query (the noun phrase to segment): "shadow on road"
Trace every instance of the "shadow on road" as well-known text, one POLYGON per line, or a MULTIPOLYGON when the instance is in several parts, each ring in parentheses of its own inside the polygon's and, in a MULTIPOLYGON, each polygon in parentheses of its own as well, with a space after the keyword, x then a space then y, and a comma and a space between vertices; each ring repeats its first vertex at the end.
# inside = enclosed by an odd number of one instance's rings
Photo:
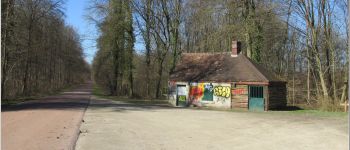
POLYGON ((89 83, 87 84, 83 84, 81 85, 77 88, 71 91, 63 92, 59 95, 49 96, 35 100, 26 101, 18 104, 12 105, 1 105, 2 112, 15 111, 25 110, 44 109, 59 109, 57 110, 66 109, 76 109, 85 108, 88 106, 91 95, 92 87, 91 89, 92 85, 93 84, 89 83))
POLYGON ((91 93, 92 91, 91 84, 83 84, 76 89, 71 91, 62 92, 61 94, 52 96, 45 97, 37 100, 32 100, 17 104, 13 105, 1 105, 2 112, 18 111, 27 110, 49 109, 58 110, 70 110, 86 108, 89 104, 89 109, 97 109, 101 108, 119 112, 124 111, 143 111, 159 109, 182 109, 178 108, 171 107, 166 104, 145 104, 131 103, 123 101, 114 101, 106 99, 93 99, 90 104, 90 99, 92 95, 91 93))

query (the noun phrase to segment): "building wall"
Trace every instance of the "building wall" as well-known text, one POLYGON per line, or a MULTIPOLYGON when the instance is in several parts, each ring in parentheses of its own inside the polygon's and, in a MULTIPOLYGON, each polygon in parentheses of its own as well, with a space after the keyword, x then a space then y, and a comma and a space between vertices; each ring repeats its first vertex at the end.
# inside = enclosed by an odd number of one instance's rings
POLYGON ((188 93, 186 97, 187 103, 188 105, 205 106, 212 107, 227 108, 231 108, 231 84, 229 83, 217 83, 199 82, 201 83, 193 82, 189 83, 189 84, 185 82, 171 82, 170 80, 169 85, 169 101, 172 105, 176 106, 177 91, 177 85, 186 85, 186 87, 188 91, 188 93))
POLYGON ((177 85, 182 85, 186 86, 186 92, 188 92, 184 94, 186 98, 187 102, 188 101, 188 97, 189 85, 187 82, 181 82, 169 81, 168 84, 168 95, 169 103, 174 106, 176 106, 177 92, 177 85))
POLYGON ((189 104, 200 106, 216 107, 221 108, 231 108, 231 93, 230 91, 231 87, 230 83, 210 83, 204 82, 200 83, 192 82, 194 83, 190 83, 189 102, 189 104))
MULTIPOLYGON (((233 82, 232 87, 232 93, 231 91, 232 97, 232 108, 243 108, 248 110, 249 108, 249 85, 235 85, 233 82)), ((253 86, 261 86, 263 87, 264 105, 264 110, 267 110, 268 102, 268 87, 264 85, 261 85, 257 84, 253 86)))
POLYGON ((244 108, 248 109, 248 85, 237 85, 233 84, 232 87, 231 93, 232 103, 232 108, 244 108))
MULTIPOLYGON (((189 83, 187 82, 175 82, 169 81, 169 102, 174 106, 176 106, 177 92, 177 86, 182 85, 186 86, 186 91, 185 96, 187 105, 205 106, 209 107, 224 108, 243 108, 248 109, 248 85, 236 85, 233 83, 226 83, 194 82, 189 83)), ((275 83, 268 86, 263 86, 264 88, 265 110, 286 106, 286 84, 277 84, 275 83)))
POLYGON ((268 102, 268 109, 272 109, 281 108, 285 107, 287 103, 287 93, 286 84, 284 83, 270 83, 268 87, 268 97, 269 95, 268 102))
POLYGON ((268 111, 269 107, 269 96, 270 98, 269 93, 269 86, 263 86, 264 100, 265 107, 264 108, 265 111, 268 111))

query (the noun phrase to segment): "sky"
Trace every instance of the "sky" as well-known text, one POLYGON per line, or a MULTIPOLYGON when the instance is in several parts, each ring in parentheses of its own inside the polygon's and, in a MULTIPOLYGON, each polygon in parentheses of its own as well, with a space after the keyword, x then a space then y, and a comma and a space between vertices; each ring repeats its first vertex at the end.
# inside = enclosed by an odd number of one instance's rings
MULTIPOLYGON (((85 56, 85 60, 90 64, 91 64, 96 51, 97 51, 96 46, 96 39, 98 36, 98 32, 94 24, 90 23, 85 17, 87 11, 86 8, 88 7, 89 3, 90 0, 67 0, 65 6, 65 14, 66 16, 65 21, 67 25, 73 26, 73 27, 78 33, 80 35, 82 47, 84 51, 85 56)), ((139 37, 136 37, 136 39, 135 48, 136 52, 141 52, 144 47, 139 37)))
POLYGON ((78 33, 80 35, 82 47, 84 51, 85 59, 90 65, 93 59, 93 58, 96 51, 95 43, 96 43, 94 39, 96 38, 97 32, 95 26, 87 21, 84 16, 85 16, 86 12, 85 8, 87 8, 89 0, 67 0, 65 6, 65 13, 66 17, 65 20, 67 25, 73 26, 73 27, 78 33))

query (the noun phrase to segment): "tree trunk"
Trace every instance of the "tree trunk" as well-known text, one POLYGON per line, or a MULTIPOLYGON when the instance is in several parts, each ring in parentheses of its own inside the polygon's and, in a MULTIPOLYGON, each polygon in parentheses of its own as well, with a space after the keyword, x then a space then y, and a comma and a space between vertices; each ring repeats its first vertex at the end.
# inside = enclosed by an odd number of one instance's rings
POLYGON ((163 64, 164 60, 162 60, 164 59, 160 60, 159 64, 158 73, 158 77, 156 89, 156 98, 159 99, 160 97, 160 87, 162 78, 163 70, 163 64))
POLYGON ((146 15, 145 19, 146 27, 146 36, 144 40, 145 40, 146 56, 146 90, 146 97, 149 98, 150 96, 150 66, 151 60, 150 56, 151 52, 151 12, 152 0, 147 0, 146 9, 146 15))
POLYGON ((310 56, 311 58, 310 54, 309 45, 308 47, 309 43, 309 31, 307 30, 309 30, 307 27, 306 31, 307 29, 306 35, 307 33, 306 38, 307 48, 306 46, 307 54, 307 101, 310 101, 310 76, 311 74, 310 75, 311 71, 310 73, 311 69, 310 62, 310 56))
POLYGON ((27 96, 28 94, 28 86, 29 72, 31 61, 31 55, 32 39, 32 32, 33 22, 33 18, 32 16, 29 22, 28 29, 28 33, 27 50, 26 61, 24 75, 22 82, 23 82, 22 92, 23 96, 27 96))
POLYGON ((118 65, 119 59, 119 52, 116 50, 114 50, 113 55, 113 67, 114 65, 113 69, 112 84, 112 91, 111 95, 117 95, 118 80, 119 74, 119 63, 118 65))

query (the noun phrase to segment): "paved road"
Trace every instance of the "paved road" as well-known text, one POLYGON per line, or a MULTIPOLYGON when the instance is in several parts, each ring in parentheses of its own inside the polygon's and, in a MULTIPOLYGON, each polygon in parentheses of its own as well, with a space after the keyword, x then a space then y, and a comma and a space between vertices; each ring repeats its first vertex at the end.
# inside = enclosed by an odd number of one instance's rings
POLYGON ((348 126, 346 118, 324 118, 299 115, 293 115, 269 113, 233 112, 217 111, 199 110, 172 108, 148 105, 137 105, 105 100, 92 100, 90 105, 87 110, 84 117, 85 122, 81 125, 82 134, 80 134, 76 147, 77 150, 129 150, 139 149, 144 150, 179 149, 196 149, 200 150, 205 149, 213 149, 222 150, 226 149, 245 150, 263 149, 266 150, 282 150, 286 149, 295 150, 344 150, 348 149, 348 141, 349 137, 347 131, 348 126))
POLYGON ((84 112, 88 104, 91 94, 91 83, 82 85, 76 89, 69 92, 65 92, 56 96, 51 96, 38 100, 32 101, 9 107, 3 108, 1 113, 2 117, 1 124, 2 133, 1 142, 1 149, 6 150, 64 150, 73 149, 75 145, 79 133, 79 129, 84 112))

